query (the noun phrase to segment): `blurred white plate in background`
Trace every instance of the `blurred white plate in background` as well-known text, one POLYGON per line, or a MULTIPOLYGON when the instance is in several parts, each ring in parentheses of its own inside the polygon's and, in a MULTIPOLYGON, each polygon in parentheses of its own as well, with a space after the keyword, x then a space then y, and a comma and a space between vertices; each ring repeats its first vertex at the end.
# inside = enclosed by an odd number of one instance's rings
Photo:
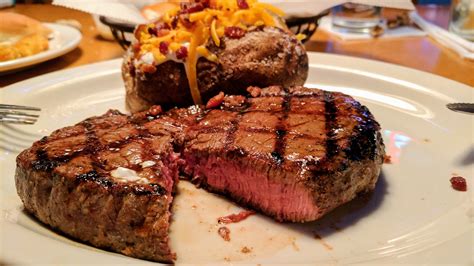
POLYGON ((0 62, 0 74, 8 73, 13 71, 18 70, 43 62, 63 55, 71 51, 78 46, 82 38, 82 34, 76 29, 69 26, 51 23, 43 23, 44 25, 52 30, 52 37, 49 41, 49 46, 48 50, 29 56, 7 61, 0 62))

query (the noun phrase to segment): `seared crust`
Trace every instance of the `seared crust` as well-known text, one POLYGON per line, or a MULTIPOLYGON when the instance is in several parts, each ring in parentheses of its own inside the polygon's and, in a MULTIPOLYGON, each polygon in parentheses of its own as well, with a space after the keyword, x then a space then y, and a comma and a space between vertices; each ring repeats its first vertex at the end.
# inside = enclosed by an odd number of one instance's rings
MULTIPOLYGON (((308 69, 308 58, 304 47, 293 34, 278 28, 270 27, 262 27, 246 33, 241 39, 222 38, 221 47, 217 47, 210 41, 207 46, 210 51, 217 55, 218 62, 214 63, 202 58, 198 59, 197 70, 197 78, 203 101, 205 102, 220 91, 229 94, 245 94, 245 89, 249 86, 257 86, 264 87, 276 84, 287 87, 298 85, 303 85, 307 77, 308 69)), ((146 110, 153 104, 160 105, 166 109, 176 106, 188 106, 193 103, 191 96, 185 71, 183 64, 172 61, 165 62, 157 66, 156 73, 144 73, 134 67, 133 54, 130 49, 126 54, 122 68, 126 91, 126 97, 127 107, 133 112, 146 110)))

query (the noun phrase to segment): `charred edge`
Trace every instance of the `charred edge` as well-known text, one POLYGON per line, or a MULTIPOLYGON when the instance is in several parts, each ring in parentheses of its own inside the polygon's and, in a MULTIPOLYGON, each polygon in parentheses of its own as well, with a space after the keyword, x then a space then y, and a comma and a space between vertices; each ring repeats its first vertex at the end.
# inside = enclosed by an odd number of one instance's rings
POLYGON ((273 160, 278 164, 282 164, 284 161, 284 157, 286 146, 286 141, 285 137, 287 133, 286 122, 290 108, 291 97, 289 93, 287 88, 283 88, 285 93, 283 97, 283 101, 282 105, 283 105, 282 115, 276 127, 275 136, 276 134, 276 139, 274 149, 271 153, 273 160))
POLYGON ((326 137, 327 135, 326 144, 326 154, 327 160, 331 159, 338 151, 337 141, 334 139, 335 135, 335 131, 337 124, 337 110, 336 106, 334 102, 335 100, 332 93, 326 91, 324 92, 325 114, 325 119, 326 137))
POLYGON ((47 143, 48 139, 48 138, 49 137, 45 136, 43 137, 39 140, 40 145, 41 144, 44 145, 47 143))
POLYGON ((359 121, 358 125, 354 129, 355 134, 351 138, 349 147, 345 151, 348 156, 351 160, 360 161, 365 159, 369 159, 374 160, 377 154, 377 132, 380 128, 379 124, 374 120, 370 112, 367 107, 361 105, 358 113, 359 117, 359 121))
POLYGON ((56 160, 51 160, 48 156, 45 150, 39 148, 36 152, 36 156, 37 158, 32 164, 33 169, 37 171, 50 171, 57 167, 60 163, 56 160))

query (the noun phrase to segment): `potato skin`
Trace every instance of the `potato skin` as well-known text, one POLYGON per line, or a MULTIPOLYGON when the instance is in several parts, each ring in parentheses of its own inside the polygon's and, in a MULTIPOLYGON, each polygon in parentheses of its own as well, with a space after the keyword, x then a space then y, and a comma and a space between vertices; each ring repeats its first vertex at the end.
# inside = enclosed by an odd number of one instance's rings
MULTIPOLYGON (((273 27, 261 27, 247 33, 240 39, 232 39, 225 37, 221 39, 221 46, 217 48, 211 40, 207 46, 210 51, 217 55, 218 63, 211 62, 201 57, 197 64, 197 80, 203 103, 221 91, 227 94, 247 94, 246 87, 251 86, 266 87, 272 85, 290 86, 303 85, 307 77, 308 71, 308 58, 303 45, 293 34, 281 29, 273 27)), ((122 72, 126 90, 126 99, 127 107, 132 113, 148 109, 152 105, 161 105, 164 109, 186 106, 193 104, 185 71, 184 64, 172 61, 168 61, 157 66, 155 73, 144 73, 133 65, 133 53, 130 49, 126 55, 122 67, 122 72)))

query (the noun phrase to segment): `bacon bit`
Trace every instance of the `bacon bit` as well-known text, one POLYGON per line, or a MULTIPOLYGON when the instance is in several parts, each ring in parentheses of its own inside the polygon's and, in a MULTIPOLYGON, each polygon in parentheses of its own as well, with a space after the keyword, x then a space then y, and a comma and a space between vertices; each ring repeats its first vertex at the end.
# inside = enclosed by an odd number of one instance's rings
POLYGON ((178 17, 176 16, 175 15, 172 19, 171 24, 171 26, 174 30, 177 26, 178 22, 178 17))
POLYGON ((129 74, 133 77, 135 77, 135 73, 136 75, 135 71, 136 71, 135 65, 131 62, 128 63, 129 69, 129 74))
POLYGON ((251 86, 247 88, 247 92, 249 92, 252 97, 256 97, 260 96, 261 92, 261 88, 255 86, 251 86))
POLYGON ((391 158, 391 156, 389 155, 384 155, 383 162, 383 163, 387 164, 391 164, 392 163, 391 158))
POLYGON ((188 51, 186 47, 185 46, 181 46, 177 51, 176 49, 176 55, 177 59, 182 60, 186 59, 188 55, 188 51))
POLYGON ((194 3, 181 3, 181 9, 180 13, 183 14, 189 14, 198 12, 204 10, 205 6, 206 7, 204 3, 198 2, 194 3))
POLYGON ((237 0, 237 4, 239 8, 244 9, 248 9, 249 7, 249 6, 246 0, 237 0))
POLYGON ((140 50, 141 46, 140 43, 136 42, 138 43, 133 44, 132 48, 135 54, 137 54, 140 50))
POLYGON ((169 34, 170 30, 168 29, 160 29, 159 31, 158 29, 157 36, 160 37, 165 36, 169 34))
POLYGON ((450 181, 452 186, 455 190, 462 191, 467 191, 467 184, 465 178, 464 178, 460 176, 455 176, 450 179, 450 181))
POLYGON ((218 230, 218 234, 226 241, 230 241, 230 231, 227 227, 223 226, 225 227, 220 227, 218 230))
POLYGON ((156 67, 153 65, 147 64, 143 64, 141 67, 141 71, 145 73, 152 73, 156 72, 156 67))
POLYGON ((224 94, 221 90, 218 95, 215 96, 210 99, 209 100, 206 105, 206 109, 210 109, 218 107, 223 102, 224 98, 224 94))
POLYGON ((155 36, 160 37, 164 36, 168 34, 170 29, 169 25, 168 25, 164 23, 158 23, 153 27, 148 28, 148 33, 155 36))
POLYGON ((157 29, 153 27, 149 28, 147 29, 149 30, 147 30, 150 35, 158 36, 157 35, 157 29))
POLYGON ((241 250, 242 253, 246 254, 252 252, 252 248, 247 248, 249 247, 244 246, 241 250))
POLYGON ((196 2, 201 3, 205 8, 209 8, 210 6, 210 0, 196 0, 196 2))
POLYGON ((191 28, 193 27, 195 23, 190 21, 189 19, 189 15, 187 14, 182 14, 184 15, 180 15, 179 18, 180 22, 187 28, 191 28))
POLYGON ((158 30, 165 29, 170 30, 170 26, 167 24, 163 22, 158 22, 154 25, 157 25, 155 26, 158 30))
POLYGON ((144 31, 145 30, 147 26, 144 24, 142 24, 138 26, 134 32, 134 35, 137 40, 140 40, 140 33, 144 31))
POLYGON ((168 53, 169 43, 165 41, 161 41, 163 42, 160 42, 159 47, 160 53, 163 53, 161 54, 166 55, 168 53))
POLYGON ((162 109, 160 105, 152 105, 154 106, 150 107, 147 113, 148 114, 152 116, 156 116, 162 113, 162 109))
POLYGON ((243 29, 239 27, 235 26, 229 26, 231 27, 226 27, 224 31, 225 35, 226 36, 232 39, 239 39, 243 37, 246 33, 247 32, 243 29))
POLYGON ((223 224, 236 223, 241 221, 252 215, 256 213, 253 211, 246 210, 237 214, 233 214, 226 216, 218 218, 218 223, 223 224))

